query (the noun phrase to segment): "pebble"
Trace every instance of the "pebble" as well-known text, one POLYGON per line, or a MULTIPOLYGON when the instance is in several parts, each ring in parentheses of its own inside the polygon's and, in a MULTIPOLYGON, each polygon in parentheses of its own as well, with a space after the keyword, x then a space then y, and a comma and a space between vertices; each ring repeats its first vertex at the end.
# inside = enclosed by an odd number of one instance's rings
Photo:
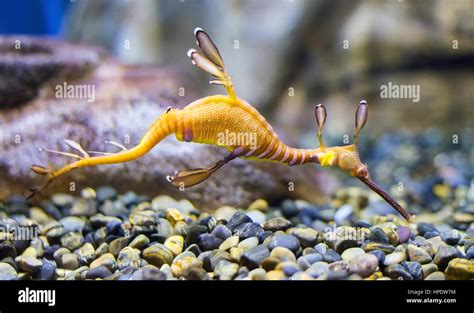
POLYGON ((124 269, 128 267, 135 268, 133 269, 138 269, 140 266, 141 261, 140 254, 140 250, 127 246, 122 249, 118 255, 117 260, 117 264, 119 269, 124 269))
POLYGON ((280 235, 276 235, 271 238, 268 244, 268 248, 271 250, 278 246, 280 247, 284 247, 294 252, 295 252, 299 249, 300 245, 300 243, 297 237, 296 237, 292 235, 282 234, 280 235))
POLYGON ((291 262, 296 263, 296 257, 292 251, 284 247, 276 247, 271 251, 270 256, 270 257, 275 258, 281 261, 282 262, 291 262))
POLYGON ((245 251, 253 248, 257 246, 259 242, 259 241, 257 237, 250 237, 240 242, 237 247, 244 250, 245 251))
POLYGON ((270 257, 265 258, 262 262, 260 266, 267 271, 269 271, 274 270, 279 263, 281 261, 276 258, 270 256, 270 257))
POLYGON ((223 225, 220 224, 215 227, 211 233, 214 236, 224 241, 230 237, 232 236, 232 232, 227 226, 223 225))
POLYGON ((298 266, 295 262, 287 261, 286 261, 278 264, 274 269, 281 270, 285 273, 286 276, 290 277, 297 273, 298 272, 300 272, 300 268, 298 266))
POLYGON ((75 232, 82 233, 83 230, 85 225, 85 221, 82 219, 78 217, 74 216, 69 216, 64 218, 63 218, 58 222, 65 228, 63 229, 67 232, 75 232))
POLYGON ((131 213, 129 217, 129 220, 132 225, 141 226, 147 226, 156 225, 155 214, 155 212, 151 210, 146 210, 144 211, 140 211, 131 213))
POLYGON ((171 251, 174 255, 175 256, 179 255, 183 250, 184 246, 184 239, 183 237, 178 235, 173 235, 175 236, 171 236, 165 240, 164 244, 167 248, 171 250, 171 251))
POLYGON ((86 279, 99 279, 97 278, 103 279, 108 277, 112 275, 112 273, 108 267, 104 266, 100 266, 98 267, 92 268, 87 271, 86 274, 86 279))
POLYGON ((423 277, 425 277, 425 278, 430 274, 434 272, 438 271, 438 268, 436 264, 432 263, 427 263, 429 264, 423 264, 422 267, 423 277))
POLYGON ((371 229, 371 233, 369 235, 369 239, 372 241, 384 243, 390 243, 389 237, 387 236, 383 230, 379 227, 374 227, 376 228, 371 229))
POLYGON ((409 227, 401 226, 397 228, 397 234, 399 239, 399 243, 403 243, 407 242, 411 235, 411 232, 409 227))
POLYGON ((423 272, 421 264, 417 262, 406 262, 406 268, 412 277, 416 280, 422 280, 423 278, 423 272))
POLYGON ((437 232, 437 231, 436 227, 431 224, 426 223, 422 222, 421 222, 417 224, 417 229, 418 233, 422 236, 427 232, 437 232))
POLYGON ((171 270, 172 274, 176 277, 187 276, 191 268, 197 267, 198 268, 202 268, 203 264, 203 262, 199 259, 197 259, 194 255, 183 253, 183 254, 176 257, 171 266, 171 270))
POLYGON ((120 251, 129 244, 130 239, 127 237, 122 237, 115 239, 109 243, 109 253, 110 253, 115 257, 117 257, 120 251))
POLYGON ((164 264, 172 264, 173 260, 173 254, 171 250, 170 250, 165 246, 163 244, 157 243, 143 250, 142 254, 143 258, 151 264, 156 266, 159 267, 163 265, 164 264))
POLYGON ((349 262, 354 258, 359 255, 361 255, 365 254, 365 251, 362 249, 358 247, 354 247, 352 248, 346 249, 341 255, 342 260, 349 262))
POLYGON ((452 259, 458 258, 463 256, 459 250, 452 246, 447 245, 445 246, 441 246, 433 259, 435 264, 437 265, 439 269, 444 270, 452 259))
POLYGON ((265 223, 266 219, 266 215, 260 211, 256 210, 250 210, 246 211, 246 213, 252 220, 254 222, 259 224, 260 225, 265 223))
POLYGON ((8 241, 5 241, 0 243, 0 259, 2 259, 7 257, 11 257, 13 258, 17 256, 17 252, 15 247, 12 243, 8 241))
POLYGON ((258 199, 251 203, 247 209, 249 211, 256 210, 261 211, 265 211, 267 210, 269 206, 267 201, 263 199, 258 199))
POLYGON ((268 220, 263 224, 263 229, 266 230, 274 232, 281 230, 281 231, 285 231, 289 228, 291 227, 291 222, 288 220, 282 217, 276 217, 268 220))
POLYGON ((412 280, 414 280, 412 276, 402 265, 398 264, 392 264, 388 266, 384 269, 384 271, 385 275, 393 279, 412 280))
POLYGON ((231 236, 229 237, 223 241, 219 247, 219 250, 221 250, 225 251, 237 246, 239 243, 239 237, 237 236, 231 236))
POLYGON ((441 246, 445 246, 446 244, 441 238, 440 236, 436 236, 426 240, 427 245, 430 247, 434 255, 435 254, 436 254, 441 246))
POLYGON ((383 264, 387 266, 387 265, 396 264, 401 262, 405 260, 405 254, 401 252, 394 252, 385 256, 385 259, 383 264))
POLYGON ((65 269, 74 270, 78 268, 80 264, 79 261, 78 257, 74 254, 70 253, 65 253, 67 254, 62 255, 62 262, 61 260, 62 265, 65 269))
POLYGON ((372 254, 359 254, 348 261, 348 268, 350 272, 360 275, 362 277, 367 277, 374 273, 378 266, 378 261, 377 257, 372 254))
POLYGON ((252 237, 257 237, 261 236, 264 232, 264 231, 260 224, 252 222, 250 223, 245 223, 238 226, 234 228, 234 234, 238 236, 241 240, 246 239, 252 237))
POLYGON ((88 264, 93 261, 96 257, 96 255, 94 247, 91 243, 86 243, 77 251, 80 260, 82 264, 88 264))
POLYGON ((387 254, 392 253, 395 249, 395 247, 389 244, 380 243, 376 242, 369 242, 365 244, 364 244, 363 248, 365 252, 369 252, 375 250, 380 250, 387 254))
POLYGON ((425 278, 425 280, 445 280, 445 274, 443 272, 437 271, 432 273, 425 278))
POLYGON ((186 246, 189 246, 198 242, 198 239, 200 235, 206 233, 207 231, 207 227, 202 225, 196 224, 192 225, 191 225, 188 231, 185 242, 186 246))
POLYGON ((474 279, 474 261, 460 258, 455 258, 450 261, 447 267, 445 272, 446 276, 446 279, 451 280, 470 280, 474 279))
POLYGON ((246 268, 252 269, 256 268, 260 265, 261 261, 270 255, 270 252, 268 248, 264 245, 259 245, 256 247, 251 249, 244 252, 240 258, 240 261, 242 265, 248 267, 246 268))
POLYGON ((37 273, 41 268, 43 264, 43 262, 35 257, 29 256, 23 256, 21 255, 17 257, 16 256, 15 261, 19 269, 28 273, 33 274, 37 273))
POLYGON ((432 260, 431 256, 422 248, 416 246, 412 244, 409 244, 407 248, 409 260, 423 264, 425 264, 431 262, 432 260))
POLYGON ((328 273, 329 271, 329 266, 327 263, 323 262, 314 262, 306 271, 306 272, 315 278, 321 277, 320 276, 328 273))
POLYGON ((230 252, 230 256, 231 260, 235 262, 239 262, 243 253, 244 253, 244 250, 236 247, 232 247, 229 252, 230 252))
POLYGON ((214 250, 219 248, 223 241, 220 239, 216 237, 211 234, 205 233, 201 234, 200 234, 198 238, 197 243, 201 250, 206 251, 214 250))
POLYGON ((303 248, 310 247, 314 247, 314 246, 322 241, 322 235, 317 231, 311 228, 293 228, 289 234, 293 235, 298 239, 300 243, 303 248))
POLYGON ((455 230, 451 230, 441 233, 441 237, 443 241, 449 245, 456 245, 459 241, 461 237, 459 231, 455 230))
POLYGON ((0 281, 5 280, 16 280, 18 279, 18 275, 14 267, 9 264, 4 262, 0 262, 0 281))
POLYGON ((251 218, 244 213, 239 211, 237 212, 235 212, 230 219, 227 224, 227 226, 230 230, 234 232, 237 227, 243 224, 252 222, 251 218))
POLYGON ((279 270, 271 270, 265 274, 265 280, 286 280, 287 278, 284 272, 279 270))
POLYGON ((323 259, 322 255, 318 253, 312 253, 314 254, 309 254, 302 256, 297 259, 297 263, 301 270, 305 271, 306 270, 313 264, 317 262, 322 261, 323 259))
POLYGON ((99 202, 102 202, 106 200, 110 200, 115 198, 117 197, 117 193, 115 189, 111 187, 107 186, 102 186, 104 187, 99 187, 96 191, 96 197, 99 202))
POLYGON ((150 242, 149 238, 146 236, 142 234, 141 234, 137 236, 136 236, 129 245, 131 247, 137 249, 142 249, 147 246, 150 242))
MULTIPOLYGON (((57 267, 55 262, 50 260, 43 260, 43 264, 40 270, 38 277, 41 280, 54 280, 56 276, 56 269, 57 267)), ((1 274, 1 269, 0 272, 1 274)))
POLYGON ((61 237, 61 242, 62 246, 67 248, 72 251, 82 246, 84 241, 82 234, 78 233, 70 232, 72 233, 68 233, 61 237))
POLYGON ((385 258, 385 253, 381 250, 374 250, 367 253, 372 254, 376 256, 378 260, 379 266, 384 264, 385 258))
POLYGON ((239 270, 239 265, 235 263, 225 260, 221 260, 216 266, 214 272, 215 272, 215 276, 221 280, 232 280, 237 274, 239 270))
POLYGON ((466 254, 466 256, 467 258, 472 260, 473 258, 474 260, 474 246, 472 246, 468 248, 466 254))
POLYGON ((331 263, 342 260, 342 258, 337 252, 332 249, 328 249, 323 255, 323 261, 329 263, 331 263))
POLYGON ((102 266, 106 266, 110 271, 114 271, 116 267, 116 260, 114 256, 110 253, 106 253, 98 258, 92 262, 91 261, 90 267, 91 269, 94 268, 102 266))

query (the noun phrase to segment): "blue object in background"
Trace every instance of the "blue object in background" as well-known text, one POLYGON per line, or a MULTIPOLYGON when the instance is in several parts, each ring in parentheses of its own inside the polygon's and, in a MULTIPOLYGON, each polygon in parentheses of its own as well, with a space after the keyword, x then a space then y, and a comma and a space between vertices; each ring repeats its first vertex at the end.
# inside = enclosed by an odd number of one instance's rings
POLYGON ((71 3, 74 4, 75 1, 67 0, 12 0, 0 2, 0 35, 13 34, 44 35, 51 36, 57 36, 61 35, 61 27, 68 8, 71 3))

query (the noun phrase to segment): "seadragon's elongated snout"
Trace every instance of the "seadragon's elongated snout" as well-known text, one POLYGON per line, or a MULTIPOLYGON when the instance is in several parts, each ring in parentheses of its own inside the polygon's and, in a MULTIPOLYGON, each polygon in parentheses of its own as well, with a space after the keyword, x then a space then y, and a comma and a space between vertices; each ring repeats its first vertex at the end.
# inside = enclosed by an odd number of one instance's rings
POLYGON ((365 100, 360 102, 356 112, 355 119, 356 131, 354 137, 354 145, 339 147, 324 147, 322 139, 322 128, 326 119, 326 111, 323 105, 318 105, 315 110, 315 114, 318 127, 318 137, 320 144, 320 148, 316 150, 314 159, 322 166, 336 166, 352 176, 356 177, 381 197, 404 217, 407 221, 413 221, 413 217, 392 197, 374 182, 370 176, 367 165, 362 163, 360 159, 357 147, 360 132, 366 122, 368 114, 368 106, 365 100))

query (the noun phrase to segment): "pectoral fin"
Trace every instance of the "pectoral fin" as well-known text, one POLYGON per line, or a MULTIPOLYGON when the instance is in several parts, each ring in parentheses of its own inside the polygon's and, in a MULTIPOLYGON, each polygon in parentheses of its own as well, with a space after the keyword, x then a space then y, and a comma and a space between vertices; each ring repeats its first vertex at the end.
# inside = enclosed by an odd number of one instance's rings
POLYGON ((198 184, 202 182, 208 178, 223 165, 226 163, 222 160, 215 163, 212 167, 187 170, 176 172, 174 176, 168 176, 167 178, 173 186, 178 188, 183 187, 190 187, 198 184))

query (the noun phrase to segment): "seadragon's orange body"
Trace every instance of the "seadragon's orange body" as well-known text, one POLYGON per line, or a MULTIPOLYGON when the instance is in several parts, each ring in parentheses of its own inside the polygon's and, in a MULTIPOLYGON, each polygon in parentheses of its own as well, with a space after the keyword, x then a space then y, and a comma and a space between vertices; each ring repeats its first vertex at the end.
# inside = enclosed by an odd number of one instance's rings
POLYGON ((366 165, 360 161, 357 149, 358 136, 367 118, 367 104, 362 100, 356 114, 356 132, 354 144, 343 146, 325 147, 322 138, 322 129, 326 119, 326 110, 321 104, 316 107, 315 113, 318 126, 318 136, 320 147, 313 149, 300 149, 291 147, 283 143, 263 116, 251 105, 245 101, 236 97, 230 76, 226 72, 218 50, 205 32, 196 28, 195 33, 203 55, 192 49, 188 54, 195 65, 219 79, 210 83, 224 85, 229 95, 215 95, 196 100, 182 109, 169 109, 152 124, 136 147, 128 149, 114 142, 124 150, 115 154, 105 153, 100 156, 91 157, 79 144, 70 140, 66 141, 71 147, 79 151, 82 155, 50 150, 46 150, 80 159, 55 171, 51 171, 36 165, 31 168, 37 173, 49 176, 48 180, 42 188, 33 190, 33 195, 60 176, 74 169, 105 164, 121 163, 134 160, 144 155, 167 136, 174 134, 179 141, 191 142, 215 145, 225 148, 229 151, 229 155, 208 168, 193 169, 176 172, 174 176, 169 176, 168 180, 176 187, 190 187, 203 181, 225 164, 237 157, 254 160, 276 162, 291 165, 299 165, 311 162, 326 166, 336 166, 358 178, 381 196, 407 219, 412 218, 398 203, 371 180, 366 165))

